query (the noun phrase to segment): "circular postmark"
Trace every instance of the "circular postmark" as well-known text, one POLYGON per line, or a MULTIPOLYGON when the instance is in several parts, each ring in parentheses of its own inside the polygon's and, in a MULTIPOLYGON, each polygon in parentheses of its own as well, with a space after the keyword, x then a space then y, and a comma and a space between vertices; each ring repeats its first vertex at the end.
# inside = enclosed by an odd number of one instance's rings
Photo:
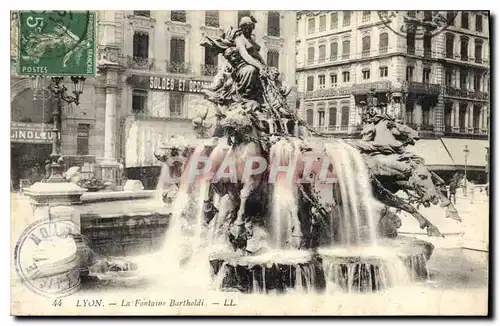
POLYGON ((20 40, 23 45, 24 54, 30 57, 61 58, 81 48, 86 48, 93 41, 88 38, 94 35, 88 31, 93 31, 95 22, 95 18, 94 13, 87 11, 28 11, 26 12, 21 12, 22 26, 24 26, 20 40))
POLYGON ((76 244, 71 235, 79 233, 77 225, 73 222, 69 220, 55 219, 42 219, 28 226, 17 242, 14 253, 14 260, 17 273, 23 284, 28 287, 31 291, 44 296, 53 297, 59 297, 66 296, 73 293, 79 289, 80 284, 79 263, 76 244))
POLYGON ((385 26, 396 34, 405 38, 410 34, 414 35, 414 39, 422 39, 426 36, 435 37, 444 31, 448 26, 452 25, 458 12, 459 11, 381 11, 377 11, 378 15, 385 26))

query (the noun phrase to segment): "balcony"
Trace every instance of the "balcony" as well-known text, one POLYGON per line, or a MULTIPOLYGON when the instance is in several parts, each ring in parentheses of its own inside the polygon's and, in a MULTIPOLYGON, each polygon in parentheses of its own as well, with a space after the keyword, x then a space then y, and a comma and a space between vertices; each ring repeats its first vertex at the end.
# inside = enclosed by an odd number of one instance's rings
POLYGON ((298 93, 299 98, 309 99, 314 98, 323 98, 339 96, 346 96, 351 95, 352 91, 352 87, 347 87, 343 88, 335 88, 321 89, 314 91, 310 91, 302 92, 298 93))
POLYGON ((205 76, 215 76, 218 72, 218 66, 216 65, 211 65, 201 64, 200 70, 202 75, 205 76))
POLYGON ((403 87, 407 88, 409 92, 420 93, 424 93, 436 95, 440 94, 441 90, 441 85, 437 84, 424 83, 418 82, 407 81, 403 81, 403 87))
POLYGON ((268 26, 267 33, 268 36, 279 37, 280 37, 280 27, 278 26, 268 26))
POLYGON ((445 58, 452 59, 454 58, 454 56, 453 52, 446 52, 445 57, 445 58))
POLYGON ((128 56, 127 59, 127 67, 131 69, 150 70, 154 69, 154 64, 155 60, 151 58, 139 57, 128 56))
POLYGON ((444 132, 446 133, 450 133, 454 130, 453 129, 451 125, 445 125, 445 127, 444 132))
POLYGON ((476 57, 474 61, 475 63, 482 64, 483 62, 482 58, 478 58, 476 57))
POLYGON ((171 14, 171 21, 178 22, 186 23, 186 11, 172 11, 171 14))
POLYGON ((133 11, 133 15, 136 16, 145 17, 149 18, 150 16, 150 11, 146 11, 142 10, 144 11, 133 11))
POLYGON ((184 74, 190 73, 190 64, 185 62, 167 62, 166 64, 166 68, 167 72, 175 73, 184 74))
POLYGON ((423 51, 424 58, 430 58, 432 57, 432 53, 431 49, 427 48, 424 48, 424 53, 423 51))
POLYGON ((362 53, 362 57, 368 57, 370 54, 370 50, 363 50, 362 53))
POLYGON ((414 55, 415 55, 415 47, 413 46, 407 46, 407 54, 414 55))
POLYGON ((468 61, 469 59, 467 54, 461 54, 460 56, 460 60, 463 61, 468 61))
POLYGON ((484 92, 478 91, 472 91, 464 89, 456 88, 449 86, 445 87, 444 88, 444 95, 447 96, 472 99, 484 101, 488 101, 489 99, 489 94, 484 92))
POLYGON ((382 47, 379 48, 379 53, 382 54, 384 54, 388 52, 388 47, 386 46, 382 47))

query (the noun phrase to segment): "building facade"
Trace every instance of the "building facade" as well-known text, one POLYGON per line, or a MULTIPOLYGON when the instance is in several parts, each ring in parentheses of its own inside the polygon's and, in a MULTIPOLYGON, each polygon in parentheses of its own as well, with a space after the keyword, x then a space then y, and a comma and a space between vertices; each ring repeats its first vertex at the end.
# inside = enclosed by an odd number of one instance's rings
POLYGON ((252 15, 257 19, 254 35, 261 48, 261 54, 268 64, 280 69, 284 81, 293 85, 295 70, 295 30, 287 26, 294 26, 295 12, 255 11, 104 11, 100 14, 100 29, 99 49, 102 54, 101 68, 102 76, 111 87, 105 87, 106 91, 105 109, 107 125, 106 139, 104 156, 114 161, 119 157, 124 158, 125 166, 138 172, 142 167, 159 165, 152 153, 167 137, 183 135, 188 139, 196 137, 191 127, 190 120, 196 112, 196 107, 204 98, 200 88, 211 83, 215 75, 224 64, 222 55, 215 56, 200 45, 205 36, 217 37, 232 27, 237 27, 241 17, 252 15))
MULTIPOLYGON (((295 73, 295 12, 286 11, 121 11, 105 10, 97 13, 97 29, 98 73, 96 78, 87 79, 80 106, 69 105, 63 109, 62 154, 78 154, 79 135, 88 134, 88 154, 96 157, 97 167, 96 172, 105 179, 116 179, 120 161, 127 169, 129 178, 141 178, 147 188, 157 186, 153 180, 158 173, 159 165, 153 154, 161 142, 172 136, 184 136, 188 139, 195 137, 190 120, 195 115, 196 107, 204 98, 201 88, 211 82, 225 60, 222 55, 214 56, 199 45, 205 36, 217 37, 231 27, 237 27, 241 17, 251 15, 257 19, 254 35, 261 48, 260 53, 269 65, 279 68, 284 82, 293 85, 295 73), (153 166, 155 171, 145 172, 145 168, 153 166), (145 174, 153 175, 145 178, 145 174)), ((27 79, 14 77, 13 96, 25 92, 30 92, 27 79)), ((295 104, 294 91, 289 98, 291 104, 295 104)))
POLYGON ((298 94, 297 108, 300 115, 314 128, 330 135, 348 138, 359 136, 361 110, 369 92, 375 92, 379 104, 389 103, 399 108, 400 118, 417 130, 422 138, 434 139, 447 138, 467 138, 487 141, 489 121, 489 82, 490 78, 489 53, 489 17, 487 12, 378 11, 304 11, 297 14, 297 74, 296 78, 298 94))

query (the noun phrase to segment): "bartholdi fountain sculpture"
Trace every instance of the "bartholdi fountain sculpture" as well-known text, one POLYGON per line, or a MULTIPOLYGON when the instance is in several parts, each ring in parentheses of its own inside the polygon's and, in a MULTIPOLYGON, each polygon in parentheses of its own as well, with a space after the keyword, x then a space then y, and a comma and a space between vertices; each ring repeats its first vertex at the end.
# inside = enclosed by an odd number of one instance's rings
POLYGON ((217 39, 206 37, 201 44, 226 58, 225 66, 215 77, 210 88, 204 90, 207 100, 193 121, 193 127, 200 135, 200 142, 194 145, 180 138, 172 138, 155 151, 156 158, 163 162, 165 171, 160 179, 160 186, 165 188, 164 200, 172 202, 173 214, 169 235, 181 233, 185 241, 178 260, 186 263, 199 248, 212 248, 208 257, 218 289, 237 289, 244 292, 281 291, 292 288, 339 289, 346 291, 374 291, 398 282, 394 272, 404 265, 417 275, 427 277, 426 264, 433 250, 431 243, 402 238, 396 233, 402 222, 390 208, 409 212, 431 236, 442 236, 439 230, 412 206, 438 204, 447 208, 448 217, 460 220, 457 211, 443 193, 444 182, 436 175, 426 169, 423 159, 406 151, 406 146, 418 141, 418 133, 399 121, 397 116, 378 112, 373 103, 367 103, 362 116, 363 127, 362 139, 347 142, 339 139, 328 139, 313 130, 287 106, 286 97, 291 90, 279 81, 279 70, 266 65, 259 53, 260 47, 251 36, 256 23, 254 17, 243 17, 236 29, 232 28, 217 39), (254 173, 247 173, 246 166, 251 168, 254 173))

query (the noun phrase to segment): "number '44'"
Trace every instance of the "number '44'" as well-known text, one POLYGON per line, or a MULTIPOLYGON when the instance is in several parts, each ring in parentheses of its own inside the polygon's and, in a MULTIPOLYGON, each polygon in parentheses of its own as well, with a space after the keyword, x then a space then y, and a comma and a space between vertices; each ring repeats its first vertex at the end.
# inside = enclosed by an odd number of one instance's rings
POLYGON ((54 306, 62 306, 62 301, 61 299, 57 299, 51 304, 54 306))

